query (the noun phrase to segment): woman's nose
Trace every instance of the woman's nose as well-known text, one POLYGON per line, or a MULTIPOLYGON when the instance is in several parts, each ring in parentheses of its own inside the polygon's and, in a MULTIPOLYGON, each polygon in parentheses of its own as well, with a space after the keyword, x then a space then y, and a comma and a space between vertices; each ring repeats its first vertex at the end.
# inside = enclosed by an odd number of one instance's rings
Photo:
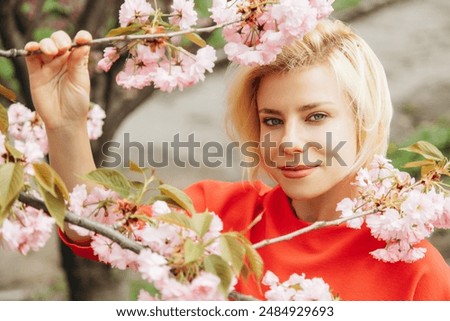
POLYGON ((304 147, 307 142, 304 138, 297 125, 287 125, 285 129, 283 136, 280 142, 279 149, 285 153, 289 154, 304 153, 304 147))

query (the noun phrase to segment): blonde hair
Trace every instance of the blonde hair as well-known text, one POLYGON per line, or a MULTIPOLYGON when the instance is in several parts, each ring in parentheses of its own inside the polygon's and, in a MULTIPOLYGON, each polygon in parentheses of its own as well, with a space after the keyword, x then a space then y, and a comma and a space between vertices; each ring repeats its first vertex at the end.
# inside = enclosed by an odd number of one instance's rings
MULTIPOLYGON (((285 47, 274 62, 268 65, 252 67, 237 67, 231 69, 233 76, 227 99, 228 110, 226 119, 228 132, 232 138, 242 142, 250 141, 258 143, 260 127, 256 101, 256 95, 261 79, 267 75, 285 73, 322 64, 327 64, 331 66, 336 76, 338 83, 351 103, 355 117, 357 132, 357 158, 349 171, 353 172, 366 165, 375 154, 385 155, 388 146, 390 124, 392 116, 392 105, 384 69, 376 56, 364 40, 354 33, 350 28, 340 21, 322 20, 314 30, 305 35, 303 39, 285 47)), ((250 168, 248 174, 251 179, 256 178, 257 168, 250 168)), ((253 151, 259 155, 259 149, 253 151)))

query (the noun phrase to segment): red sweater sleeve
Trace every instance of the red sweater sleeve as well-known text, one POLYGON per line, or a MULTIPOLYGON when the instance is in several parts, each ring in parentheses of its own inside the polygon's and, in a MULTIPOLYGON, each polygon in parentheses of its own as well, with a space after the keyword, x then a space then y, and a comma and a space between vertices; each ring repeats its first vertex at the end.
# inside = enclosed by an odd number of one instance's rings
POLYGON ((75 254, 81 257, 88 259, 97 261, 99 260, 97 256, 95 255, 93 250, 91 246, 89 245, 80 245, 71 241, 59 228, 58 230, 58 234, 63 243, 70 248, 73 252, 75 254))
POLYGON ((440 301, 444 300, 446 301, 450 300, 450 268, 436 249, 428 243, 426 243, 427 248, 426 257, 423 261, 416 262, 420 264, 423 262, 427 261, 427 264, 422 264, 421 272, 418 276, 416 287, 414 294, 413 300, 424 301, 440 301))

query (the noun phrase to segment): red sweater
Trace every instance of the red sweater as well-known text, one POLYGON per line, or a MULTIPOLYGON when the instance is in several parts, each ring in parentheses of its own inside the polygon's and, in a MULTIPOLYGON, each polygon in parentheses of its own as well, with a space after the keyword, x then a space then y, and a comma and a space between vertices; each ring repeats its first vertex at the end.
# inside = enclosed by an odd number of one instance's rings
MULTIPOLYGON (((414 263, 384 263, 373 258, 369 252, 382 247, 384 243, 374 239, 367 228, 356 230, 348 228, 344 225, 324 228, 299 236, 291 240, 267 246, 258 250, 263 259, 266 270, 271 270, 284 282, 292 273, 305 274, 306 278, 321 277, 329 284, 334 294, 339 296, 343 300, 450 300, 450 268, 436 249, 426 240, 419 245, 428 249, 424 258, 414 263)), ((192 198, 197 211, 201 212, 207 209, 221 216, 226 231, 242 231, 252 222, 255 216, 264 211, 262 220, 254 226, 247 236, 252 243, 286 234, 309 225, 296 217, 283 190, 278 186, 272 189, 259 182, 252 184, 245 182, 232 183, 212 181, 204 181, 193 185, 185 191, 192 198)), ((264 298, 254 279, 238 282, 236 291, 260 298, 264 298)), ((64 242, 78 255, 92 259, 96 259, 91 248, 75 245, 61 235, 64 242)))

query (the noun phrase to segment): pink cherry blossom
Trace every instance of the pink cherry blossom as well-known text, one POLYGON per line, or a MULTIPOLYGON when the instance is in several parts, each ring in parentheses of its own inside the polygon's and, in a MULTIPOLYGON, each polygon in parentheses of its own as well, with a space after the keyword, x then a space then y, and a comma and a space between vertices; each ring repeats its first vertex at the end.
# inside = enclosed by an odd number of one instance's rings
POLYGON ((125 0, 125 2, 121 5, 119 13, 119 20, 121 27, 125 27, 132 23, 139 23, 144 24, 155 11, 149 3, 145 0, 125 0))
POLYGON ((182 29, 188 29, 193 26, 197 23, 197 13, 194 9, 195 4, 193 0, 174 0, 171 7, 173 10, 171 13, 171 17, 169 18, 169 22, 174 25, 178 25, 182 29))
POLYGON ((99 138, 102 134, 103 133, 102 129, 104 124, 104 119, 106 118, 106 114, 104 110, 97 104, 91 104, 91 106, 88 113, 88 119, 87 124, 88 136, 90 140, 95 140, 99 138))
POLYGON ((193 294, 191 292, 190 285, 187 283, 183 283, 179 281, 174 278, 166 278, 163 282, 159 282, 155 284, 161 295, 161 300, 168 301, 190 301, 194 300, 193 294))
POLYGON ((165 279, 169 277, 170 268, 166 259, 161 255, 149 250, 142 250, 137 258, 137 262, 139 266, 138 269, 142 276, 142 277, 151 282, 158 282, 165 279))
POLYGON ((127 89, 134 88, 141 89, 151 84, 151 80, 148 73, 154 72, 154 67, 138 66, 133 59, 128 59, 125 64, 125 68, 117 74, 116 79, 117 84, 127 89))
POLYGON ((170 213, 172 211, 166 202, 158 200, 152 204, 152 212, 155 217, 166 214, 170 213))
POLYGON ((12 250, 16 250, 25 255, 31 250, 36 251, 45 246, 51 235, 53 227, 55 223, 54 219, 47 215, 42 211, 28 206, 24 206, 17 202, 12 209, 14 215, 5 219, 0 227, 0 244, 12 250))
POLYGON ((237 6, 240 1, 217 0, 213 0, 212 6, 208 10, 211 12, 211 16, 210 16, 215 23, 220 24, 231 23, 229 22, 239 21, 242 15, 237 12, 237 6))
POLYGON ((215 275, 207 272, 203 272, 195 278, 190 284, 190 292, 192 295, 193 300, 198 301, 214 301, 225 300, 225 298, 219 287, 221 280, 215 275))
POLYGON ((433 223, 433 225, 437 228, 449 229, 450 227, 450 196, 446 196, 444 200, 443 205, 443 211, 437 215, 436 219, 433 223))
POLYGON ((159 300, 146 291, 142 289, 139 292, 137 299, 139 301, 156 301, 159 300))
POLYGON ((317 10, 317 18, 320 19, 327 17, 333 12, 333 9, 332 5, 334 2, 334 0, 310 0, 310 5, 317 10))
POLYGON ((334 299, 329 286, 323 279, 317 278, 307 279, 304 274, 300 275, 295 273, 290 276, 288 280, 280 283, 279 279, 272 271, 267 271, 262 281, 262 284, 269 286, 269 290, 264 293, 267 300, 276 301, 329 301, 334 299))
POLYGON ((376 155, 368 167, 359 170, 354 183, 359 189, 359 197, 354 199, 344 199, 337 205, 337 210, 342 212, 342 217, 351 217, 366 211, 368 215, 364 218, 349 220, 347 225, 354 228, 362 225, 364 221, 374 237, 385 242, 387 247, 370 252, 374 257, 385 262, 394 262, 399 261, 412 262, 423 257, 425 253, 423 249, 417 246, 421 241, 430 236, 435 228, 448 225, 448 209, 446 212, 446 202, 447 194, 441 191, 437 192, 434 186, 427 186, 421 181, 416 182, 409 174, 394 168, 390 161, 381 155, 376 155))
MULTIPOLYGON (((345 218, 354 216, 358 214, 357 209, 357 200, 353 200, 349 198, 346 198, 337 204, 336 211, 338 211, 342 212, 341 217, 345 218)), ((348 221, 347 224, 348 227, 356 229, 360 229, 364 221, 364 217, 359 217, 348 221)))
POLYGON ((388 243, 386 247, 382 249, 378 249, 371 252, 371 253, 375 258, 384 262, 391 263, 402 261, 408 263, 412 263, 424 257, 426 250, 425 248, 418 248, 412 247, 406 242, 400 241, 388 243))
MULTIPOLYGON (((69 195, 69 199, 68 208, 73 214, 88 218, 94 221, 105 224, 110 225, 114 224, 124 216, 118 211, 116 202, 118 199, 117 193, 100 187, 94 187, 90 193, 87 193, 87 189, 86 185, 82 184, 80 185, 76 185, 69 195)), ((76 231, 81 235, 85 236, 93 234, 91 232, 84 228, 70 224, 70 228, 76 231)))
POLYGON ((106 72, 108 72, 115 61, 117 61, 120 57, 118 50, 116 47, 106 47, 104 50, 103 58, 97 63, 98 68, 106 72))
POLYGON ((188 72, 188 76, 196 81, 194 82, 202 81, 206 78, 204 75, 206 71, 213 73, 214 63, 217 59, 216 54, 216 50, 212 47, 208 45, 198 50, 195 58, 195 62, 191 64, 188 72))
POLYGON ((224 49, 229 59, 243 65, 257 65, 267 64, 275 60, 283 47, 302 37, 316 26, 318 20, 326 17, 332 12, 331 1, 314 2, 314 6, 307 0, 282 0, 273 3, 260 0, 253 1, 214 1, 211 10, 213 20, 217 23, 227 23, 238 20, 242 21, 224 26, 223 36, 227 42, 224 49))
POLYGON ((294 297, 294 301, 329 301, 333 300, 333 298, 329 285, 322 280, 324 279, 315 277, 311 279, 304 279, 299 283, 302 288, 302 291, 297 291, 294 297))
POLYGON ((12 125, 17 124, 21 124, 29 121, 33 121, 35 118, 35 112, 27 108, 27 107, 20 103, 14 103, 9 106, 8 110, 8 114, 9 124, 12 125))

